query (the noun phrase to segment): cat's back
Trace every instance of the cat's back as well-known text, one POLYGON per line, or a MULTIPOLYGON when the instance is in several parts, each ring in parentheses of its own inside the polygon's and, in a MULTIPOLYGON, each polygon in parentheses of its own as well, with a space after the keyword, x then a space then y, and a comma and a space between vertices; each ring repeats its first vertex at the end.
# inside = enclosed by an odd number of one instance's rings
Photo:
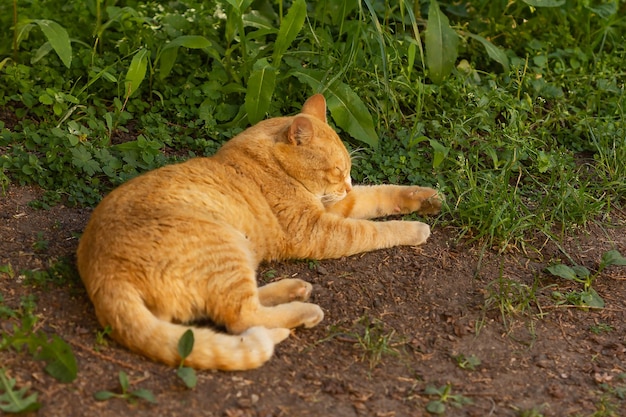
POLYGON ((88 268, 94 267, 93 263, 105 263, 114 258, 125 257, 172 255, 203 236, 213 233, 225 233, 225 227, 248 238, 259 257, 274 256, 281 252, 282 230, 266 198, 263 188, 263 162, 247 157, 244 150, 239 150, 236 142, 230 145, 233 155, 192 158, 186 162, 165 166, 138 176, 116 188, 101 201, 94 211, 80 241, 79 248, 80 262, 90 262, 88 268), (265 242, 276 242, 271 245, 265 242))
POLYGON ((287 118, 274 118, 260 123, 227 142, 214 156, 193 158, 181 163, 169 165, 150 171, 132 179, 115 189, 101 201, 93 214, 97 215, 124 216, 140 215, 148 218, 150 213, 157 214, 164 210, 168 212, 177 211, 192 213, 197 209, 212 215, 233 209, 237 206, 262 206, 263 194, 270 182, 272 188, 280 187, 281 181, 276 181, 278 174, 272 170, 271 153, 273 137, 285 122, 287 118))

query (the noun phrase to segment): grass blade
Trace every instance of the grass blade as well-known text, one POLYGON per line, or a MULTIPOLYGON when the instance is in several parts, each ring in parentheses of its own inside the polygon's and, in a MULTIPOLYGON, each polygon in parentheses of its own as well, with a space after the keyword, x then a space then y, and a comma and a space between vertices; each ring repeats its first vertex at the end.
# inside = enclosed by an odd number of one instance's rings
POLYGON ((294 1, 287 14, 280 25, 279 31, 274 46, 274 52, 272 58, 273 65, 278 67, 284 53, 285 53, 300 31, 302 27, 307 14, 305 0, 297 0, 294 1))

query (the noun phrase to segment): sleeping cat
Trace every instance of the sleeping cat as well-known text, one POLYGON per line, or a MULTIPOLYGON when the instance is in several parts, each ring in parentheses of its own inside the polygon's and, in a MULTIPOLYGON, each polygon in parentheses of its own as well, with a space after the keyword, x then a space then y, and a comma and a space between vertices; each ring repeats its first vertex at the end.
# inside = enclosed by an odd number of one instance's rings
POLYGON ((289 336, 290 329, 302 326, 309 328, 318 324, 324 316, 321 307, 307 302, 313 286, 299 279, 285 279, 257 288, 255 270, 261 261, 291 258, 335 258, 398 245, 421 245, 430 235, 429 225, 415 221, 371 221, 365 219, 411 212, 433 214, 439 211, 441 202, 435 190, 414 186, 352 186, 350 177, 351 159, 339 137, 326 122, 326 101, 319 93, 308 99, 297 116, 266 119, 225 143, 215 155, 157 169, 129 181, 113 191, 95 209, 80 241, 77 253, 77 265, 100 323, 112 329, 112 337, 120 343, 156 361, 176 366, 181 360, 177 352, 177 342, 188 328, 194 329, 195 346, 185 365, 201 369, 244 370, 259 367, 272 356, 275 345, 289 336), (206 318, 226 329, 227 333, 188 324, 206 318))

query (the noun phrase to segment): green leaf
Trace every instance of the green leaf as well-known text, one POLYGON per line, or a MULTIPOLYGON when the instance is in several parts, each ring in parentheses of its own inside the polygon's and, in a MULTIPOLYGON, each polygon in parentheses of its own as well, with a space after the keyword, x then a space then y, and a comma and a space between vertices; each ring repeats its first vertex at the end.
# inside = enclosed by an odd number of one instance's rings
POLYGON ((272 96, 275 88, 276 78, 276 70, 273 66, 269 64, 266 58, 262 58, 257 61, 249 78, 245 99, 245 109, 248 114, 248 118, 251 124, 255 124, 264 118, 270 105, 272 96))
POLYGON ((605 302, 592 287, 589 291, 585 291, 580 293, 580 299, 582 304, 589 307, 596 308, 600 309, 605 307, 605 302))
POLYGON ((553 265, 546 268, 547 271, 551 274, 565 279, 570 280, 576 281, 578 277, 576 273, 573 269, 566 265, 560 264, 556 264, 558 265, 553 265))
POLYGON ((618 13, 618 1, 612 1, 603 4, 593 5, 585 5, 585 9, 586 8, 596 14, 602 19, 606 19, 618 13))
POLYGON ((578 265, 575 265, 571 267, 571 268, 579 279, 585 279, 589 277, 590 276, 590 272, 586 267, 578 265))
POLYGON ((130 383, 128 377, 128 375, 123 371, 119 371, 118 376, 119 382, 123 392, 127 392, 129 387, 130 387, 130 383))
POLYGON ((177 376, 182 379, 185 384, 188 388, 193 389, 197 384, 197 376, 195 371, 193 368, 185 367, 180 367, 177 371, 177 376))
POLYGON ((424 393, 427 395, 441 395, 445 389, 445 386, 440 388, 435 387, 437 386, 431 385, 427 385, 424 390, 424 393))
POLYGON ((472 38, 477 40, 482 43, 486 50, 490 58, 501 64, 505 72, 509 70, 509 60, 505 52, 501 49, 496 46, 484 37, 470 33, 469 36, 472 38))
POLYGON ((242 12, 246 10, 249 7, 253 0, 225 0, 238 11, 242 12))
POLYGON ((273 65, 278 67, 284 53, 285 53, 300 31, 306 18, 306 5, 305 0, 295 0, 292 4, 287 14, 280 25, 278 35, 274 44, 274 52, 272 57, 273 65))
POLYGON ((378 145, 378 136, 374 128, 374 124, 371 115, 358 95, 347 85, 339 81, 334 81, 328 86, 323 85, 326 73, 323 71, 301 69, 293 71, 291 74, 295 76, 302 82, 306 83, 315 91, 320 91, 325 90, 329 110, 336 124, 344 130, 354 138, 369 145, 375 149, 378 145))
MULTIPOLYGON (((5 264, 7 265, 0 265, 0 275, 4 274, 8 275, 9 278, 13 278, 15 276, 15 272, 13 269, 12 265, 9 263, 5 264)), ((0 305, 1 305, 3 300, 1 294, 0 295, 0 305)))
POLYGON ((84 172, 90 176, 93 176, 96 172, 100 172, 101 170, 99 163, 93 159, 91 153, 84 147, 80 146, 80 147, 71 148, 70 151, 72 155, 72 162, 76 167, 81 168, 84 172))
POLYGON ((69 345, 57 335, 53 335, 51 341, 42 345, 40 350, 35 356, 35 360, 43 360, 48 363, 45 369, 49 374, 61 382, 66 383, 72 382, 76 378, 78 369, 76 359, 69 345))
POLYGON ((13 390, 16 384, 16 380, 11 378, 7 378, 4 369, 0 369, 0 392, 5 392, 0 395, 0 410, 6 413, 19 413, 39 410, 41 404, 37 402, 37 393, 26 396, 29 387, 24 387, 18 390, 13 390))
POLYGON ((178 352, 181 357, 183 361, 191 354, 195 342, 194 338, 194 334, 192 330, 188 328, 179 340, 178 345, 178 352))
POLYGON ((531 6, 540 8, 543 7, 559 7, 565 4, 567 0, 523 0, 524 2, 525 3, 531 6))
POLYGON ((94 394, 94 398, 98 401, 105 401, 119 396, 119 395, 109 391, 99 391, 94 394))
POLYGON ((147 49, 141 49, 134 55, 126 75, 125 82, 125 87, 126 97, 130 97, 138 88, 141 83, 144 79, 146 74, 149 52, 147 49))
POLYGON ((426 409, 429 413, 436 414, 441 414, 445 413, 446 407, 444 403, 442 401, 438 400, 435 400, 431 401, 427 404, 426 409))
POLYGON ((621 255, 619 251, 615 250, 611 250, 604 253, 601 260, 601 268, 612 265, 626 266, 626 258, 621 255))
POLYGON ((162 79, 166 78, 170 73, 172 69, 176 59, 179 47, 183 47, 191 49, 202 49, 210 47, 212 45, 209 40, 202 36, 180 36, 164 46, 160 53, 160 68, 159 77, 162 79))
POLYGON ((429 142, 434 151, 433 164, 433 168, 437 168, 443 161, 449 152, 449 148, 444 146, 439 142, 430 138, 429 142))
POLYGON ((451 73, 458 54, 457 50, 459 39, 455 31, 450 27, 448 18, 442 13, 436 0, 431 0, 425 37, 426 61, 429 72, 429 77, 435 84, 439 84, 451 73))
POLYGON ((54 102, 54 98, 50 96, 50 95, 46 93, 42 93, 39 97, 40 104, 41 103, 45 105, 52 105, 54 102))
POLYGON ((48 41, 66 67, 70 68, 72 57, 72 50, 69 36, 66 30, 56 22, 44 19, 41 19, 32 21, 35 23, 41 28, 48 41))
POLYGON ((45 42, 35 53, 30 60, 31 64, 37 63, 39 61, 49 53, 52 49, 50 42, 45 42))
POLYGON ((142 399, 151 403, 156 404, 157 402, 154 395, 150 390, 144 389, 139 389, 129 393, 134 397, 142 399))

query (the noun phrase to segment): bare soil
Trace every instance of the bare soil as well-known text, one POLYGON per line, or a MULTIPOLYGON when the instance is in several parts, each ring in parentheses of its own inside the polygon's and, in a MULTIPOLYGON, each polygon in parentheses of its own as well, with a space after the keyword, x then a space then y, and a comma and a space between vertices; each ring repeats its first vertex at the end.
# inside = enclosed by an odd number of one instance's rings
POLYGON ((331 261, 299 261, 265 264, 258 273, 260 282, 297 276, 314 284, 313 300, 325 310, 325 320, 313 330, 296 329, 288 340, 277 346, 275 356, 262 368, 245 372, 200 371, 197 388, 188 390, 170 367, 151 362, 106 339, 99 343, 99 325, 80 281, 72 274, 60 284, 35 284, 25 277, 24 271, 43 270, 65 258, 73 259, 78 237, 88 219, 91 210, 58 206, 41 211, 28 206, 43 193, 31 187, 10 187, 0 198, 0 266, 10 264, 16 272, 13 277, 0 273, 0 291, 6 305, 17 309, 21 298, 32 293, 37 299, 38 328, 51 335, 58 334, 71 345, 79 363, 78 379, 64 385, 45 373, 43 364, 24 352, 0 351, 1 367, 22 386, 38 393, 44 407, 30 415, 45 416, 303 416, 427 416, 426 405, 438 397, 424 393, 427 385, 451 386, 450 393, 471 400, 472 404, 460 404, 460 397, 447 397, 446 416, 626 416, 626 267, 609 267, 593 285, 606 302, 605 309, 589 311, 557 303, 551 293, 581 290, 580 286, 542 272, 549 263, 558 260, 570 263, 559 246, 577 263, 595 271, 602 253, 614 248, 626 255, 626 215, 612 212, 611 225, 593 225, 558 242, 536 240, 527 244, 527 250, 501 254, 457 240, 455 232, 436 225, 428 243, 420 247, 402 247, 331 261), (98 403, 92 395, 100 390, 119 390, 118 371, 129 374, 133 389, 151 389, 159 402, 154 405, 140 401, 134 405, 118 398, 98 403))

